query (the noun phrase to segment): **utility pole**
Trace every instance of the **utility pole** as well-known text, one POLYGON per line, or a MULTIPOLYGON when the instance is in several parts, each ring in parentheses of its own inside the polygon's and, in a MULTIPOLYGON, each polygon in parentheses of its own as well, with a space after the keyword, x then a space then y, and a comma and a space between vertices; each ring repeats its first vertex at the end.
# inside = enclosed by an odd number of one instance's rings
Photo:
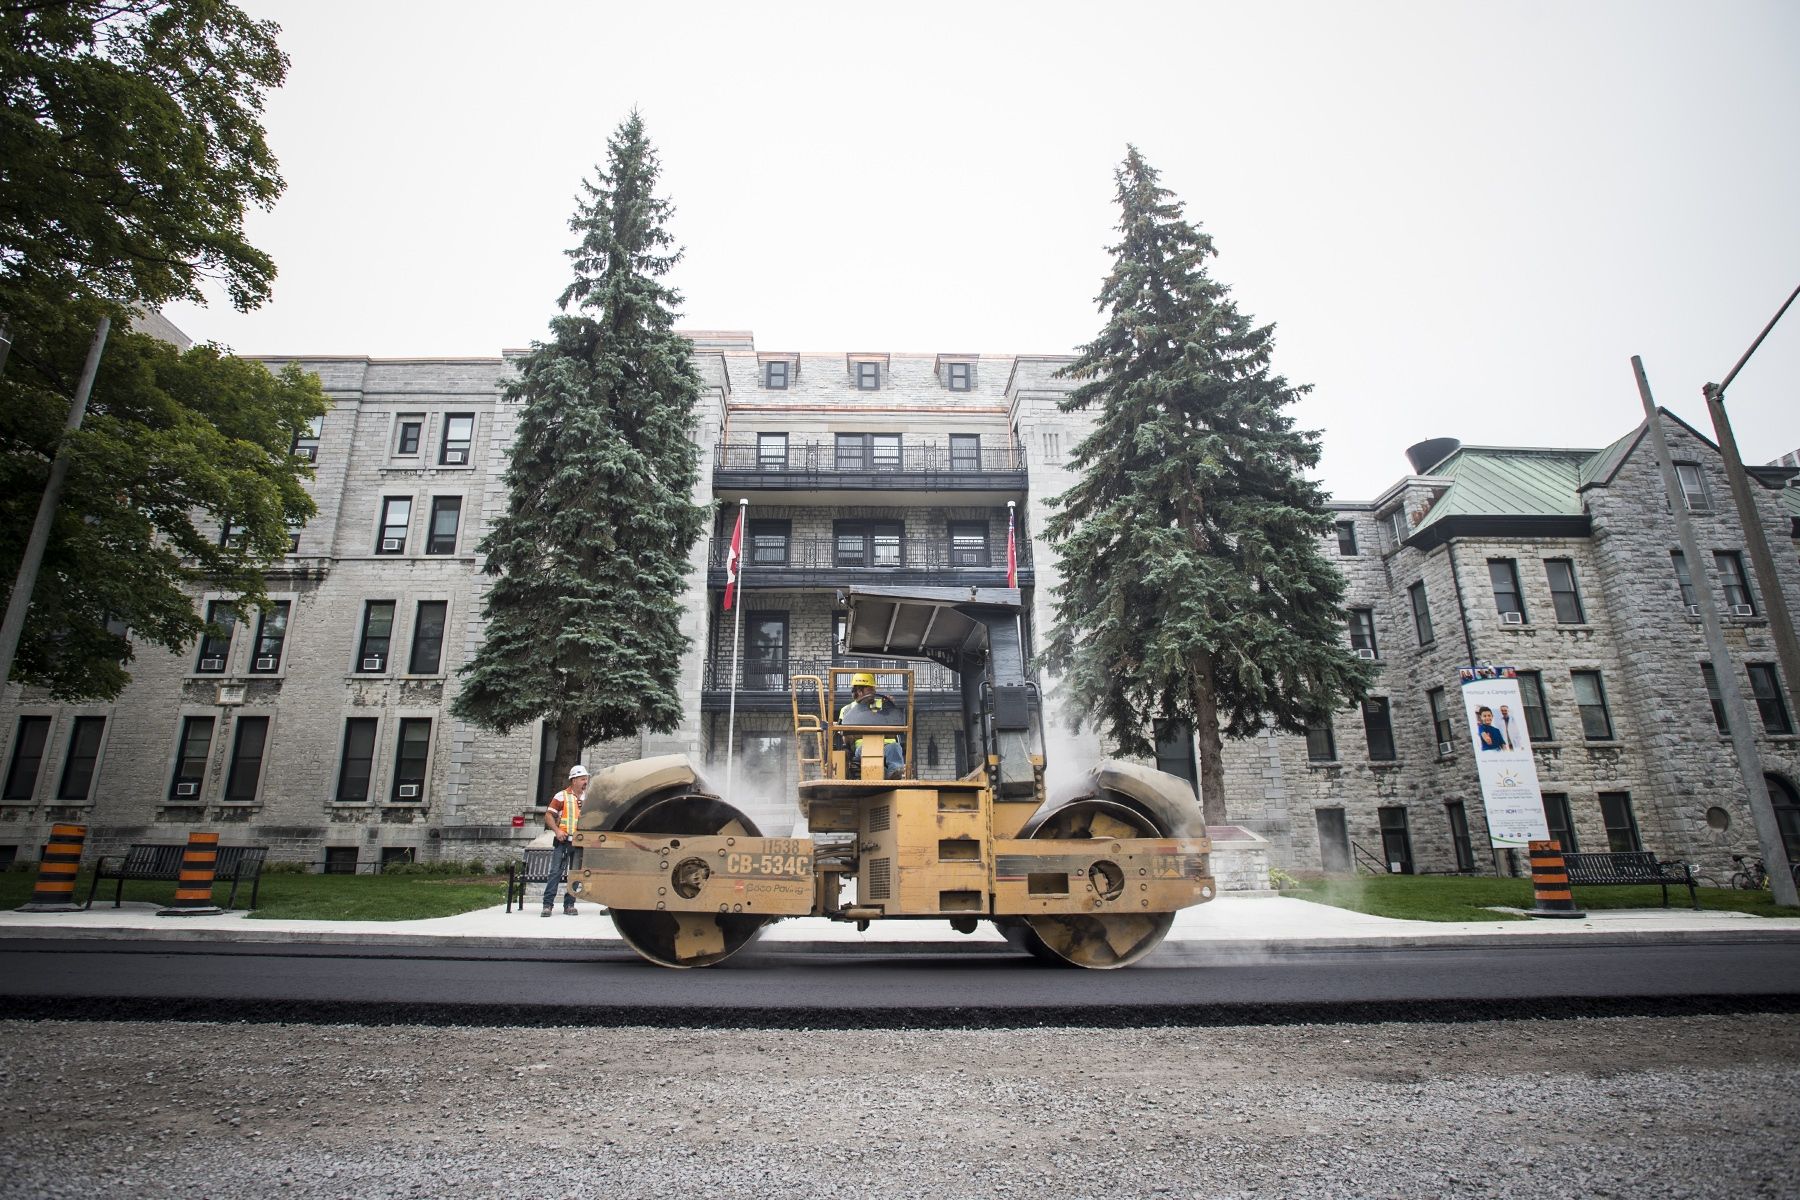
POLYGON ((1676 473, 1640 356, 1631 359, 1646 417, 1647 425, 1690 574, 1722 704, 1764 862, 1770 866, 1771 889, 1776 903, 1788 906, 1800 905, 1792 873, 1779 867, 1786 859, 1780 832, 1769 795, 1747 710, 1727 644, 1712 589, 1705 586, 1699 546, 1676 473))
POLYGON ((80 427, 110 327, 110 318, 102 316, 99 321, 68 417, 64 435, 57 447, 47 482, 0 628, 0 690, 8 681, 41 564, 69 468, 67 445, 69 436, 80 427))
POLYGON ((1703 392, 1722 455, 1734 503, 1744 530, 1745 542, 1764 605, 1786 689, 1790 714, 1800 721, 1800 637, 1787 604, 1750 481, 1745 471, 1724 406, 1724 391, 1799 295, 1798 286, 1721 383, 1704 385, 1703 392))

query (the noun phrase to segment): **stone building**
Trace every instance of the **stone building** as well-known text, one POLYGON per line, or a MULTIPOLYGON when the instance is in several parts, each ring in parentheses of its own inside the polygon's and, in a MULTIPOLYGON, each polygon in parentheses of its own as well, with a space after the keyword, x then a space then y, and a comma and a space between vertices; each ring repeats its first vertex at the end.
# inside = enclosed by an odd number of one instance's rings
MULTIPOLYGON (((268 578, 275 610, 180 655, 140 646, 130 686, 115 704, 67 705, 9 686, 0 713, 7 740, 0 784, 0 858, 34 858, 52 820, 84 820, 101 851, 206 827, 338 870, 409 859, 495 859, 534 834, 555 750, 540 727, 491 736, 450 716, 458 669, 479 645, 484 581, 475 547, 507 500, 503 480, 517 410, 502 401, 504 357, 469 359, 306 358, 334 406, 295 451, 313 459, 318 512, 268 578)), ((1599 451, 1428 446, 1427 460, 1373 502, 1337 504, 1338 532, 1327 545, 1350 579, 1348 640, 1382 667, 1370 701, 1305 737, 1272 734, 1228 746, 1231 819, 1269 839, 1277 866, 1349 869, 1354 858, 1417 870, 1492 869, 1470 755, 1432 707, 1466 661, 1511 663, 1531 681, 1539 770, 1557 828, 1584 848, 1633 845, 1709 861, 1755 841, 1701 671, 1702 643, 1670 555, 1676 536, 1642 429, 1599 451)), ((836 652, 840 589, 861 585, 1004 586, 1011 516, 1028 648, 1048 621, 1056 557, 1036 540, 1087 420, 1058 410, 1066 358, 962 353, 795 353, 758 350, 748 332, 690 333, 705 390, 698 416, 702 499, 718 506, 713 532, 693 548, 685 602, 684 723, 676 731, 582 749, 590 767, 672 749, 696 755, 721 781, 728 736, 734 747, 735 797, 768 832, 794 822, 790 679, 864 665, 895 686, 897 660, 853 660, 836 652), (741 603, 723 610, 726 546, 746 500, 741 603)), ((1790 835, 1800 842, 1800 749, 1774 673, 1772 649, 1713 446, 1671 416, 1665 424, 1712 560, 1688 576, 1724 601, 1740 673, 1790 835)), ((914 758, 921 776, 950 777, 969 766, 944 673, 917 667, 914 758)), ((1800 610, 1800 565, 1792 551, 1800 496, 1789 467, 1757 469, 1767 529, 1779 548, 1790 604, 1800 610)), ((1101 748, 1056 720, 1053 695, 1052 777, 1082 769, 1101 748)), ((1161 729, 1160 766, 1194 778, 1192 737, 1161 729)))

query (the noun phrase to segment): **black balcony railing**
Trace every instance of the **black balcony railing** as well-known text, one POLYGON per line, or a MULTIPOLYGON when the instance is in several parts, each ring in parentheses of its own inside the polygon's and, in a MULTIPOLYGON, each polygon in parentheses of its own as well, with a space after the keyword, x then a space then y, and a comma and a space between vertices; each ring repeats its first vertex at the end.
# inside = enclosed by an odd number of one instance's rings
MULTIPOLYGON (((911 584, 1005 586, 1007 569, 1005 534, 1003 527, 985 549, 950 546, 941 541, 903 539, 896 544, 861 538, 855 551, 831 538, 788 539, 781 547, 746 545, 740 577, 745 588, 911 584)), ((709 587, 723 588, 730 537, 716 535, 708 550, 709 587)), ((1030 586, 1034 581, 1030 542, 1021 538, 1016 546, 1020 586, 1030 586)))
POLYGON ((714 473, 741 484, 749 477, 764 477, 767 486, 783 488, 816 487, 894 489, 928 486, 945 490, 1025 487, 1027 467, 1023 445, 1016 442, 996 446, 952 447, 940 440, 902 438, 898 446, 866 444, 848 447, 831 440, 790 440, 778 449, 764 440, 751 438, 724 440, 715 447, 714 473))
MULTIPOLYGON (((874 657, 841 655, 825 663, 790 662, 783 668, 772 668, 765 663, 747 662, 740 664, 737 707, 750 711, 790 708, 790 679, 797 675, 813 675, 826 680, 832 667, 876 672, 879 687, 902 699, 903 686, 898 678, 882 679, 881 672, 905 667, 914 671, 914 700, 921 711, 950 711, 960 706, 957 676, 950 669, 932 663, 874 657)), ((728 706, 732 666, 727 658, 707 661, 703 678, 703 709, 721 710, 728 706)), ((841 678, 837 706, 850 700, 847 678, 841 678)))

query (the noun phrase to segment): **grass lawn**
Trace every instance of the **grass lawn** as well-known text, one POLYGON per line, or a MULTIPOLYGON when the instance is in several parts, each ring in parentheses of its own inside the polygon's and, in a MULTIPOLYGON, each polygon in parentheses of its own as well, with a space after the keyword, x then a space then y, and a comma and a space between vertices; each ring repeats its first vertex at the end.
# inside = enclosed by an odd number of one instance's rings
MULTIPOLYGON (((504 902, 504 876, 443 876, 408 874, 360 875, 320 875, 277 872, 263 874, 255 919, 352 920, 410 920, 454 915, 504 902)), ((14 909, 29 901, 35 884, 35 871, 0 871, 0 909, 14 909)), ((124 899, 167 904, 173 897, 174 883, 126 882, 124 899)), ((109 906, 116 883, 107 880, 95 896, 94 907, 109 906)), ((78 902, 86 898, 91 872, 82 872, 75 893, 78 902)), ((223 906, 229 894, 229 884, 214 889, 215 902, 223 906)), ((240 887, 238 905, 248 903, 249 887, 240 887)))
MULTIPOLYGON (((1491 906, 1530 908, 1534 891, 1526 878, 1385 875, 1302 879, 1297 886, 1281 891, 1287 896, 1385 917, 1438 921, 1496 921, 1530 919, 1486 910, 1491 906)), ((1586 911, 1661 907, 1661 888, 1651 886, 1573 887, 1576 906, 1586 911)), ((1698 897, 1703 910, 1733 910, 1761 916, 1800 916, 1800 910, 1777 908, 1769 892, 1751 892, 1701 887, 1698 897)), ((1670 907, 1686 908, 1689 902, 1686 888, 1669 888, 1670 907)))

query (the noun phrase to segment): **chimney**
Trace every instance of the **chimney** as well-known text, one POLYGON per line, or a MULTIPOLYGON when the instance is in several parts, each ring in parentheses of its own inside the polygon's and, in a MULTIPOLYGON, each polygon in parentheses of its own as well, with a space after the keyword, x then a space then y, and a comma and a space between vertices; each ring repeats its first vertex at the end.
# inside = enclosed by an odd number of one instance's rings
POLYGON ((1457 438, 1441 437, 1419 442, 1407 449, 1406 454, 1412 466, 1414 474, 1422 475, 1428 473, 1429 469, 1441 462, 1461 447, 1462 443, 1457 438))

